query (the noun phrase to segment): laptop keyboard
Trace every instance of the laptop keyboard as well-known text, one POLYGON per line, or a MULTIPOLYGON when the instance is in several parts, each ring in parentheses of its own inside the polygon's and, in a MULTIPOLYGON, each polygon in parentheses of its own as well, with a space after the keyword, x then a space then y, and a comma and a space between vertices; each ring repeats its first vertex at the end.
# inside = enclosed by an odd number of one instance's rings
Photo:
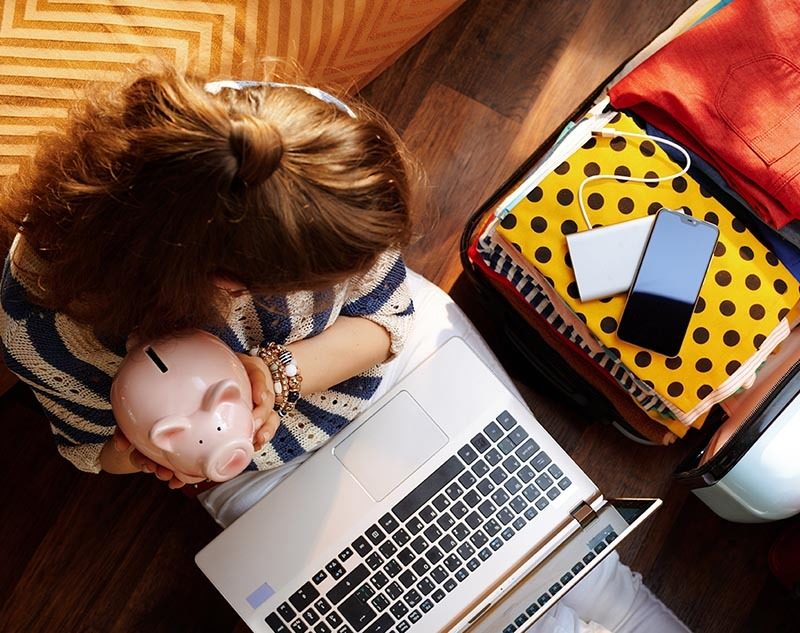
POLYGON ((419 622, 455 588, 573 483, 506 410, 484 428, 385 514, 264 619, 275 633, 403 633, 419 622))

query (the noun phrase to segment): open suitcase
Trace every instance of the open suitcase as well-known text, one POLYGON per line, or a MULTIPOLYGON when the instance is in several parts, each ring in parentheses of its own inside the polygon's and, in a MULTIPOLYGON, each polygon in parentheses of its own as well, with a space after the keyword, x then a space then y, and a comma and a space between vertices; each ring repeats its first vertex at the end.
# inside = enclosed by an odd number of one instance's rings
MULTIPOLYGON (((503 220, 524 198, 538 202, 554 164, 568 171, 570 166, 553 158, 566 146, 583 122, 609 114, 599 125, 606 125, 613 112, 605 95, 608 88, 678 35, 730 2, 697 2, 667 31, 615 73, 568 118, 471 217, 461 236, 461 256, 463 268, 486 306, 503 323, 507 337, 530 366, 539 381, 546 381, 554 390, 580 408, 590 408, 594 416, 614 423, 633 439, 654 444, 668 444, 687 431, 673 420, 661 425, 653 420, 665 413, 642 407, 652 382, 636 380, 631 359, 627 363, 612 342, 614 331, 600 342, 613 351, 601 357, 596 348, 575 334, 581 324, 562 316, 565 310, 557 294, 561 272, 542 266, 539 278, 529 264, 535 261, 532 255, 523 263, 519 254, 527 251, 503 235, 503 220)), ((759 340, 757 371, 729 397, 705 398, 701 415, 693 418, 691 434, 700 435, 704 448, 684 461, 674 475, 721 517, 738 522, 774 521, 800 513, 800 461, 794 456, 800 444, 800 351, 791 345, 800 330, 790 328, 797 322, 794 297, 778 315, 785 326, 781 341, 773 345, 759 340)), ((775 257, 769 247, 776 242, 763 239, 764 229, 736 193, 715 187, 706 174, 695 168, 688 175, 734 218, 735 231, 754 235, 771 263, 775 257)), ((538 240, 553 215, 546 219, 524 217, 538 240)), ((557 250, 552 247, 540 261, 550 263, 557 250)), ((574 300, 571 304, 585 324, 588 320, 574 307, 582 305, 574 300)), ((788 278, 793 292, 797 291, 795 278, 788 278)), ((566 149, 566 156, 573 156, 574 149, 566 149)))

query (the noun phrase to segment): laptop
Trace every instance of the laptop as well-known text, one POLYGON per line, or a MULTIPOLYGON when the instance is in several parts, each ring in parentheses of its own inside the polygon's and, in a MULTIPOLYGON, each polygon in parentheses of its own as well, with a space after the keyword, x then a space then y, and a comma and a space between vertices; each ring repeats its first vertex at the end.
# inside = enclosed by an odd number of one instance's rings
POLYGON ((196 563, 252 630, 262 633, 403 633, 407 631, 480 631, 508 633, 527 629, 662 504, 658 499, 607 500, 592 481, 539 424, 529 409, 500 382, 463 340, 453 337, 197 554, 196 563))

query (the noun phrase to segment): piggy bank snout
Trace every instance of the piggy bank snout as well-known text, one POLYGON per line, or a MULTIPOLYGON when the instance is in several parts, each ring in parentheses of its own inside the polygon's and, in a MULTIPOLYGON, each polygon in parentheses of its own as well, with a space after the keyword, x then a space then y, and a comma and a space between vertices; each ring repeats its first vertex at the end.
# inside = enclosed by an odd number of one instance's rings
POLYGON ((242 472, 250 462, 254 449, 252 443, 245 440, 233 440, 215 449, 203 465, 203 473, 206 478, 212 481, 221 482, 232 478, 242 472))

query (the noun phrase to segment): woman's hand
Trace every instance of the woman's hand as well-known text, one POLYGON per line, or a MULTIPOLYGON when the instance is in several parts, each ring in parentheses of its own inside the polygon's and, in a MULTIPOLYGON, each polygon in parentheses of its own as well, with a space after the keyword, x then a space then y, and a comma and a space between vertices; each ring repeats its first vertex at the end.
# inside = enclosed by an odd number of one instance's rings
POLYGON ((250 380, 254 407, 253 412, 255 423, 254 448, 259 450, 272 439, 280 423, 280 418, 273 409, 275 399, 272 378, 267 367, 261 358, 239 353, 237 355, 244 366, 250 380))
POLYGON ((111 440, 105 445, 101 454, 101 464, 104 471, 114 474, 130 473, 139 471, 153 474, 159 479, 168 483, 169 488, 174 489, 182 487, 186 484, 176 477, 174 472, 158 464, 134 448, 126 436, 117 427, 111 440))

